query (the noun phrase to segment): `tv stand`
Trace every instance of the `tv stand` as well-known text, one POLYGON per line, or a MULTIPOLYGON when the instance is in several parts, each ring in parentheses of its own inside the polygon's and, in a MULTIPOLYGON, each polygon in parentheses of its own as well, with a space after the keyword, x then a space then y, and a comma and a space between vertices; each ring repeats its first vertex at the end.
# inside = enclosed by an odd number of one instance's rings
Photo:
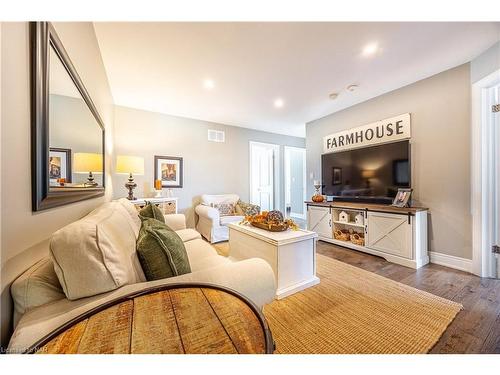
POLYGON ((327 203, 331 203, 335 202, 340 203, 344 202, 357 203, 384 204, 389 205, 393 203, 393 198, 385 197, 377 197, 355 196, 333 196, 333 202, 329 202, 327 203))
POLYGON ((421 267, 429 262, 427 239, 427 221, 428 209, 421 207, 411 207, 401 208, 382 204, 339 201, 318 203, 312 202, 307 202, 307 220, 308 230, 318 232, 318 239, 327 242, 383 257, 388 261, 416 269, 421 267), (353 240, 336 236, 334 232, 339 230, 350 233, 349 236, 358 233, 362 241, 357 237, 353 240), (354 221, 358 215, 358 222, 354 221))

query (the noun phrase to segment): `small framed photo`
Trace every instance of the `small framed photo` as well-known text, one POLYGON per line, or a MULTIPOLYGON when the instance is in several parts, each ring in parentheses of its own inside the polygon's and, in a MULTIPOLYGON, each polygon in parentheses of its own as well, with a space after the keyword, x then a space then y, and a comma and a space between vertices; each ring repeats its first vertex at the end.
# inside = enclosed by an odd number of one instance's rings
POLYGON ((341 185, 342 183, 342 168, 334 167, 333 166, 332 180, 332 184, 335 185, 341 185))
POLYGON ((49 148, 49 175, 50 185, 58 185, 58 179, 64 178, 65 182, 72 183, 71 154, 71 149, 59 148, 49 148))
POLYGON ((398 207, 408 207, 412 190, 413 189, 407 188, 399 188, 396 196, 393 201, 392 205, 398 207))
POLYGON ((183 157, 156 156, 154 158, 154 180, 161 180, 162 188, 182 188, 183 184, 183 157))

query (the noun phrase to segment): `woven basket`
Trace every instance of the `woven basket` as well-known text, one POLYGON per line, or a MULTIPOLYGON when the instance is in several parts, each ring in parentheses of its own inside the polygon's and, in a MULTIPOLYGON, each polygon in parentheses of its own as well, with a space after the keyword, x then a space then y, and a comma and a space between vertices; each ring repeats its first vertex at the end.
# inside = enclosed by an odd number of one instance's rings
POLYGON ((334 238, 338 240, 345 241, 349 241, 350 239, 350 234, 347 229, 346 231, 345 229, 343 230, 335 230, 334 233, 334 238))
POLYGON ((355 233, 350 236, 350 239, 352 243, 357 245, 364 246, 365 241, 364 240, 364 235, 360 233, 355 233))

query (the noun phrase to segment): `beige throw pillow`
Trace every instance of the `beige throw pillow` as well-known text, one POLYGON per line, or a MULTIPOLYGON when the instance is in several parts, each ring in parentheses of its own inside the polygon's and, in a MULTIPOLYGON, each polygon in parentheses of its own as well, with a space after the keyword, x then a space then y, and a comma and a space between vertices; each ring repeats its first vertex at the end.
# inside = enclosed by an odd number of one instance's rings
POLYGON ((68 225, 53 234, 50 245, 50 254, 54 264, 54 268, 66 296, 70 300, 91 296, 110 291, 125 285, 145 281, 145 278, 135 251, 136 247, 136 236, 130 216, 123 206, 117 202, 111 202, 103 205, 82 219, 68 225))

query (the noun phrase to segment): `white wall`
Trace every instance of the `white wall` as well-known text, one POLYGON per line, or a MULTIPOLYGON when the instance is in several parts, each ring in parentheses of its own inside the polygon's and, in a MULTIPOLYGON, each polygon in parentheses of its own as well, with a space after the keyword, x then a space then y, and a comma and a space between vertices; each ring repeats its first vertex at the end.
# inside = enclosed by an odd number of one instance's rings
MULTIPOLYGON (((2 92, 10 95, 2 95, 1 132, 2 143, 1 158, 1 274, 1 346, 5 346, 11 329, 10 319, 12 310, 9 287, 13 279, 28 266, 47 253, 47 240, 54 231, 83 216, 103 201, 111 198, 112 192, 111 180, 108 173, 108 183, 105 197, 77 203, 36 213, 31 211, 30 138, 30 93, 29 34, 28 23, 3 23, 1 37, 1 76, 2 92)), ((108 156, 112 151, 113 102, 92 23, 81 23, 56 23, 55 27, 72 60, 95 104, 106 126, 108 156)))
MULTIPOLYGON (((179 198, 180 211, 186 213, 189 225, 193 227, 195 219, 192 208, 198 201, 198 197, 203 193, 212 194, 235 193, 248 202, 249 196, 249 141, 254 141, 299 147, 304 147, 305 142, 304 138, 298 138, 202 121, 172 116, 117 106, 115 110, 115 145, 116 155, 142 156, 145 161, 145 176, 134 176, 138 186, 135 191, 135 197, 153 196, 154 168, 154 155, 183 157, 184 169, 183 189, 173 189, 173 194, 179 198), (208 129, 224 130, 226 143, 208 142, 207 137, 208 129)), ((127 179, 127 175, 113 175, 115 189, 114 194, 116 198, 126 196, 126 190, 123 186, 127 179)), ((281 173, 280 197, 282 210, 284 199, 283 167, 281 173)), ((283 162, 283 147, 281 147, 281 161, 283 162)))
POLYGON ((500 40, 483 53, 473 60, 471 62, 471 82, 473 83, 478 81, 492 73, 500 69, 500 40))
POLYGON ((322 137, 331 133, 355 127, 404 113, 411 113, 412 128, 411 151, 413 197, 420 205, 430 208, 429 227, 429 239, 430 251, 471 259, 472 255, 471 245, 472 225, 471 221, 470 200, 470 129, 471 103, 470 70, 469 63, 460 66, 314 121, 306 124, 307 176, 308 197, 313 194, 312 180, 320 177, 321 171, 322 137))

